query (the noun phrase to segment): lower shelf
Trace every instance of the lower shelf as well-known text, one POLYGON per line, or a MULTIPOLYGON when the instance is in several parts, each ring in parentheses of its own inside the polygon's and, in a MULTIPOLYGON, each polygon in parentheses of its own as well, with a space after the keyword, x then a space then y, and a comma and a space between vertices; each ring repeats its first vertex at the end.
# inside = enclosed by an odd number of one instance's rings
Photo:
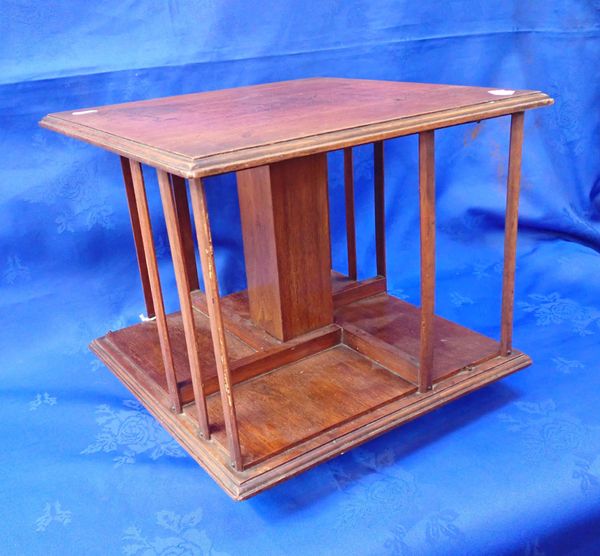
MULTIPOLYGON (((516 351, 505 357, 499 357, 497 342, 441 318, 436 319, 436 342, 433 390, 423 394, 417 393, 414 361, 418 350, 419 309, 382 292, 358 300, 354 294, 336 307, 336 325, 299 337, 292 346, 262 336, 244 316, 244 292, 223 297, 223 309, 234 382, 234 393, 244 470, 236 471, 230 466, 207 317, 203 312, 202 294, 195 292, 195 318, 205 381, 210 386, 207 402, 211 427, 211 440, 198 437, 194 400, 186 404, 181 415, 170 411, 154 322, 146 322, 111 333, 94 341, 90 347, 161 423, 234 499, 244 499, 454 399, 529 365, 529 357, 516 351), (282 352, 296 354, 286 359, 279 356, 282 352), (277 363, 269 367, 264 361, 277 363)), ((168 315, 169 327, 178 381, 182 392, 189 392, 189 374, 180 314, 168 315)))
MULTIPOLYGON (((239 384, 235 387, 234 392, 242 453, 245 465, 249 467, 334 428, 392 401, 415 391, 415 386, 342 344, 334 347, 239 384)), ((219 394, 214 394, 208 398, 210 422, 214 424, 214 436, 216 441, 225 447, 226 441, 219 394)))

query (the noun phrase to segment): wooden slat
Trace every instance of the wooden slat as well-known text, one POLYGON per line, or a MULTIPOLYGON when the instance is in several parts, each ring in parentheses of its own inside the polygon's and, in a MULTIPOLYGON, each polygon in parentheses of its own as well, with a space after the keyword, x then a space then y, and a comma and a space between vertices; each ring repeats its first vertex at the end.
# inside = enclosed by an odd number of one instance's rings
MULTIPOLYGON (((283 342, 272 336, 261 327, 253 323, 251 319, 250 312, 248 294, 248 290, 242 290, 225 296, 221 298, 221 309, 226 328, 226 330, 238 337, 242 342, 254 350, 263 351, 283 342)), ((193 292, 192 300, 195 311, 208 317, 208 308, 205 295, 202 291, 193 292)))
POLYGON ((519 202, 523 136, 524 132, 524 112, 513 114, 511 121, 510 144, 507 190, 507 198, 505 224, 504 261, 502 299, 501 320, 501 331, 500 352, 502 356, 510 355, 512 348, 513 314, 515 279, 517 234, 518 226, 518 208, 519 202))
POLYGON ((377 272, 378 276, 386 276, 386 270, 385 231, 385 204, 384 181, 384 145, 383 141, 374 142, 374 175, 375 197, 375 234, 376 250, 377 272))
POLYGON ((385 277, 378 276, 371 278, 354 282, 350 282, 333 293, 334 308, 337 308, 370 296, 386 292, 387 290, 387 281, 385 277))
POLYGON ((203 276, 212 337, 220 389, 222 408, 228 443, 229 452, 232 464, 238 472, 243 468, 238 429, 227 350, 225 334, 221 310, 213 247, 208 214, 204 185, 201 179, 192 179, 190 183, 190 190, 203 276))
MULTIPOLYGON (((320 330, 312 332, 266 351, 257 352, 231 363, 230 368, 232 383, 237 384, 262 374, 292 363, 330 348, 340 343, 341 339, 341 328, 335 325, 330 325, 320 330)), ((193 399, 193 393, 190 382, 186 381, 180 385, 182 399, 184 404, 193 399)), ((215 376, 205 382, 205 394, 209 395, 219 390, 219 383, 215 376)))
MULTIPOLYGON (((353 303, 336 308, 335 314, 336 322, 345 329, 352 325, 368 334, 365 338, 370 341, 370 337, 383 343, 382 350, 398 350, 398 357, 405 359, 409 356, 410 361, 418 365, 420 356, 420 335, 421 313, 420 308, 384 293, 369 297, 353 303)), ((498 355, 498 342, 438 316, 435 316, 434 333, 434 346, 435 356, 432 369, 432 382, 436 383, 455 373, 486 359, 498 355)))
POLYGON ((153 318, 155 314, 146 259, 144 251, 137 206, 133 184, 129 160, 121 155, 120 159, 126 194, 136 253, 146 308, 146 314, 148 318, 153 318))
MULTIPOLYGON (((254 324, 251 319, 247 289, 221 297, 221 308, 226 330, 234 334, 246 344, 259 351, 267 351, 274 347, 283 343, 269 334, 261 327, 254 324)), ((345 275, 332 271, 332 284, 334 308, 338 308, 371 296, 386 292, 386 279, 382 277, 375 277, 359 281, 352 281, 345 275)), ((193 292, 192 299, 194 309, 204 315, 208 315, 205 296, 201 291, 193 292)), ((307 337, 311 332, 298 337, 300 339, 307 337)))
POLYGON ((143 175, 141 166, 138 162, 131 160, 130 167, 142 239, 146 260, 150 286, 156 317, 159 340, 169 396, 172 404, 171 410, 181 413, 181 402, 179 396, 167 323, 164 306, 152 231, 143 175))
POLYGON ((419 134, 420 230, 421 256, 421 311, 420 334, 419 383, 419 392, 425 392, 431 388, 434 351, 434 332, 435 280, 435 180, 434 157, 434 131, 429 131, 419 134))
POLYGON ((392 346, 355 326, 346 324, 343 329, 343 343, 349 347, 368 357, 377 363, 396 373, 404 379, 413 384, 417 384, 418 370, 419 363, 415 358, 396 347, 392 346))
POLYGON ((189 284, 190 290, 195 290, 199 289, 199 280, 197 270, 195 255, 195 250, 192 229, 185 179, 175 175, 170 175, 172 186, 178 224, 182 240, 185 268, 189 284))
POLYGON ((357 264, 356 241, 355 212, 354 184, 353 165, 353 152, 351 147, 344 149, 344 173, 345 195, 346 230, 347 242, 348 276, 353 280, 357 280, 357 264))
POLYGON ((200 434, 206 438, 210 438, 210 432, 199 352, 190 293, 190 286, 183 233, 180 227, 181 221, 178 217, 174 196, 168 173, 158 169, 158 180, 173 262, 180 304, 192 383, 196 410, 198 418, 200 434))

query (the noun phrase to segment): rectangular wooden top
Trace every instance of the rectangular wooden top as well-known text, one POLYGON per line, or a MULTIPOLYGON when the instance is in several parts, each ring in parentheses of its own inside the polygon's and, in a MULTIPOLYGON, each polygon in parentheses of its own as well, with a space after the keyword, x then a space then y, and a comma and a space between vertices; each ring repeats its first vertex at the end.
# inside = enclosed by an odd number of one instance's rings
POLYGON ((42 126, 187 178, 194 178, 246 168, 281 160, 414 133, 509 114, 550 104, 554 101, 542 92, 525 90, 509 91, 488 88, 333 78, 313 78, 199 93, 50 114, 40 122, 42 126))

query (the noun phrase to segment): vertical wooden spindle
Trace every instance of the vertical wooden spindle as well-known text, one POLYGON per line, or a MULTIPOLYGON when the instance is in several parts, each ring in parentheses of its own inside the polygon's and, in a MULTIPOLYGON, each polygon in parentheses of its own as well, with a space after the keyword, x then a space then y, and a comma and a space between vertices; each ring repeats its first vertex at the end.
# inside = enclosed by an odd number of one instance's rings
MULTIPOLYGON (((191 289, 188 275, 189 269, 186 263, 186 256, 190 253, 185 251, 185 245, 183 237, 183 232, 180 226, 182 222, 176 209, 175 196, 167 173, 161 170, 157 170, 159 186, 172 256, 180 304, 194 396, 199 425, 199 432, 205 438, 210 438, 209 422, 203 383, 199 351, 196 335, 196 330, 190 293, 191 289)), ((187 194, 184 189, 183 194, 187 194)))
POLYGON ((218 377, 224 420, 232 464, 236 470, 241 471, 243 467, 237 422, 227 350, 224 326, 222 316, 214 256, 204 185, 201 179, 191 179, 190 184, 190 191, 205 290, 218 377))
MULTIPOLYGON (((328 268, 333 271, 333 254, 332 252, 333 248, 332 244, 331 223, 330 195, 329 185, 329 181, 327 177, 326 190, 326 213, 327 227, 328 249, 327 255, 328 259, 328 268)), ((329 172, 328 166, 328 162, 326 162, 327 176, 329 172)))
POLYGON ((346 226, 347 243, 348 277, 353 280, 357 280, 357 265, 356 242, 355 213, 354 183, 353 166, 353 154, 352 147, 344 148, 344 170, 345 202, 346 226))
POLYGON ((172 405, 172 410, 181 413, 181 405, 168 329, 154 244, 143 175, 140 163, 130 160, 130 167, 141 233, 153 303, 156 314, 156 320, 159 339, 168 392, 172 405))
POLYGON ((419 134, 419 169, 420 213, 421 274, 421 310, 420 333, 420 352, 418 382, 419 392, 425 392, 431 388, 432 382, 432 372, 434 353, 434 319, 435 297, 435 169, 434 146, 434 131, 427 131, 419 134))
POLYGON ((511 121, 509 160, 505 224, 504 261, 502 299, 500 355, 505 356, 510 355, 512 348, 513 316, 516 260, 516 252, 521 169, 523 136, 524 132, 524 112, 512 114, 511 121))
POLYGON ((382 276, 386 275, 385 225, 385 205, 384 182, 384 145, 383 141, 374 143, 374 177, 375 199, 375 233, 376 249, 377 275, 382 276))
POLYGON ((128 206, 139 270, 142 286, 146 309, 146 315, 149 319, 155 316, 147 264, 144 250, 137 205, 133 185, 131 170, 129 160, 125 157, 120 157, 122 171, 125 187, 128 206))
POLYGON ((195 251, 187 192, 185 179, 179 176, 171 175, 171 180, 175 205, 176 213, 179 225, 178 226, 181 234, 185 267, 190 289, 190 291, 199 290, 199 280, 197 270, 195 255, 195 251))

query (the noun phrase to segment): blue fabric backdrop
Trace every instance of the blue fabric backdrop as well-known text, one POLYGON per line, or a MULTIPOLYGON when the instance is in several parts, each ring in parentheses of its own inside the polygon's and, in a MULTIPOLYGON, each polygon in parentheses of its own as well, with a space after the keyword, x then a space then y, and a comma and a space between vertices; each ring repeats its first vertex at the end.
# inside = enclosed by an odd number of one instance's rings
MULTIPOLYGON (((600 554, 600 136, 600 1, 592 0, 408 2, 374 0, 281 2, 105 1, 101 2, 2 0, 0 7, 0 400, 0 554, 125 554, 129 555, 236 554, 600 554), (535 359, 533 367, 454 403, 244 503, 233 503, 137 403, 129 392, 86 349, 90 339, 136 321, 143 308, 118 161, 116 156, 38 128, 35 123, 47 112, 308 76, 337 76, 538 89, 556 97, 556 106, 527 114, 518 268, 515 343, 535 359)), ((439 229, 438 313, 493 336, 498 336, 500 272, 509 121, 503 119, 441 131, 437 141, 439 229)), ((389 283, 396 294, 418 303, 416 140, 412 137, 386 142, 389 283)), ((209 179, 209 195, 222 289, 227 292, 244 287, 238 205, 232 176, 209 179)), ((359 260, 363 275, 373 272, 371 147, 361 147, 356 154, 359 260)), ((340 154, 330 154, 334 266, 346 269, 340 154)), ((168 307, 176 309, 174 284, 154 181, 148 180, 168 307)))

